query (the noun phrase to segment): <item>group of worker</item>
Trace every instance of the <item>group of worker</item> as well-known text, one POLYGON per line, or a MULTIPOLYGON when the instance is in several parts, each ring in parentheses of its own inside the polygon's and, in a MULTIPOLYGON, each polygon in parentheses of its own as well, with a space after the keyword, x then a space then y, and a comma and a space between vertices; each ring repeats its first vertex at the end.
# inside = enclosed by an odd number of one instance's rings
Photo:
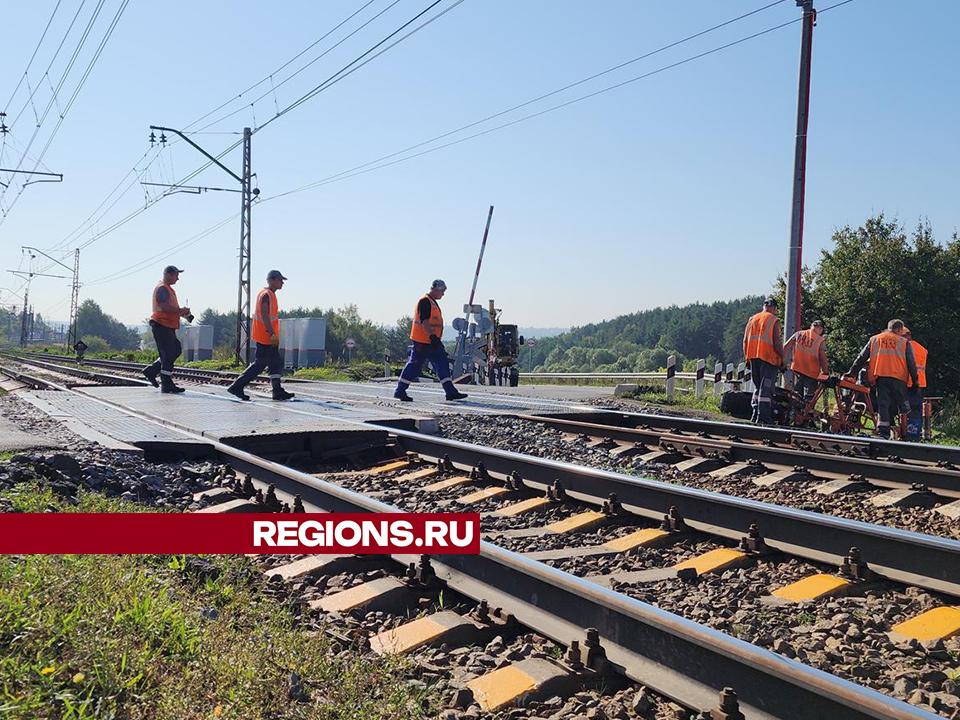
MULTIPOLYGON (((296 396, 282 388, 281 375, 284 364, 279 351, 279 310, 276 292, 282 288, 286 279, 278 270, 271 270, 267 275, 267 285, 258 294, 251 329, 251 338, 256 344, 255 361, 227 388, 228 392, 243 401, 249 401, 250 397, 243 390, 266 367, 272 384, 272 399, 279 401, 290 400, 296 396)), ((159 358, 142 372, 147 379, 163 393, 183 393, 184 389, 173 382, 174 364, 182 349, 176 334, 182 317, 192 322, 193 316, 189 307, 180 307, 174 286, 183 270, 171 264, 164 269, 162 278, 155 287, 152 296, 152 311, 149 322, 158 350, 159 358)))
MULTIPOLYGON (((776 384, 779 371, 787 368, 788 353, 793 352, 789 368, 793 372, 794 389, 806 400, 815 394, 821 378, 828 375, 824 321, 815 319, 808 329, 797 331, 783 344, 775 299, 768 297, 763 302, 763 309, 748 320, 742 341, 744 356, 749 364, 754 388, 751 400, 753 422, 764 424, 772 422, 773 389, 776 384)), ((870 338, 846 374, 854 377, 866 365, 866 380, 875 390, 879 415, 877 434, 889 438, 894 415, 911 412, 911 406, 919 409, 926 386, 926 367, 928 351, 914 339, 902 320, 894 319, 887 324, 887 328, 870 338)))
MULTIPOLYGON (((426 362, 430 363, 444 388, 446 400, 459 400, 468 397, 454 386, 449 360, 442 342, 443 318, 438 302, 447 290, 444 281, 437 279, 417 303, 410 334, 411 345, 409 358, 401 373, 394 397, 402 401, 413 401, 407 392, 409 384, 418 380, 426 362)), ((280 353, 279 308, 276 292, 282 289, 287 278, 276 269, 267 273, 267 285, 258 294, 250 335, 256 344, 255 359, 226 391, 243 401, 249 401, 251 397, 244 392, 245 387, 266 368, 272 384, 272 399, 280 402, 296 397, 282 387, 281 380, 284 363, 280 353)), ((180 307, 174 286, 184 270, 170 264, 164 269, 162 278, 155 287, 152 296, 152 311, 149 322, 160 358, 142 371, 147 379, 163 393, 183 393, 184 389, 173 382, 174 363, 183 350, 176 334, 182 318, 193 320, 190 307, 180 307)))

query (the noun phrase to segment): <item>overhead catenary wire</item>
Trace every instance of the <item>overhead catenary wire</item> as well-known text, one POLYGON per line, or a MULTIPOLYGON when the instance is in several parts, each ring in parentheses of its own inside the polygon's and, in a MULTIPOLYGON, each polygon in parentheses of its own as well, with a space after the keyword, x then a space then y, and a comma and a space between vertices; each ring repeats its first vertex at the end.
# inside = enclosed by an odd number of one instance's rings
POLYGON ((28 78, 28 74, 34 60, 46 36, 61 4, 62 0, 58 0, 38 42, 33 51, 25 69, 7 102, 3 107, 9 107, 12 103, 24 80, 28 78))
MULTIPOLYGON (((90 60, 81 78, 63 109, 59 114, 59 119, 49 136, 33 168, 34 172, 53 142, 64 122, 66 117, 87 81, 131 0, 122 0, 104 35, 90 60)), ((101 0, 91 21, 58 86, 52 98, 56 99, 57 95, 72 67, 74 62, 92 27, 103 5, 103 0, 101 0)), ((8 207, 6 213, 0 216, 0 226, 27 186, 24 183, 8 207)), ((36 131, 28 144, 29 148, 36 136, 36 131)), ((45 111, 41 124, 47 115, 45 111)))
MULTIPOLYGON (((303 96, 294 103, 298 106, 321 92, 393 47, 428 25, 451 9, 461 4, 465 0, 458 0, 451 7, 435 16, 375 55, 369 58, 358 67, 352 67, 369 55, 379 47, 404 30, 443 0, 436 0, 423 10, 331 76, 320 85, 314 88, 308 94, 310 98, 303 96)), ((83 249, 105 236, 113 232, 140 215, 169 193, 161 193, 124 217, 94 235, 78 246, 83 249)), ((187 183, 212 165, 213 161, 208 161, 172 185, 181 185, 187 183)), ((215 156, 219 160, 243 143, 241 138, 215 156)), ((280 116, 275 116, 262 125, 259 129, 280 116)), ((292 105, 285 110, 288 112, 293 109, 292 105)))
MULTIPOLYGON (((318 186, 356 175, 371 171, 387 165, 370 168, 361 172, 354 172, 385 159, 389 159, 415 148, 420 147, 433 141, 440 138, 446 137, 479 124, 493 118, 499 117, 520 108, 525 107, 541 99, 552 96, 571 88, 585 83, 614 71, 620 68, 625 67, 638 61, 694 39, 738 21, 756 14, 762 11, 780 4, 785 0, 778 0, 736 17, 663 46, 632 59, 578 81, 569 84, 556 90, 543 94, 532 100, 525 102, 503 111, 496 113, 485 118, 444 134, 401 151, 396 152, 379 159, 323 179, 307 185, 267 197, 262 197, 259 202, 260 204, 283 197, 308 190, 318 186)), ((656 70, 651 73, 643 75, 655 74, 704 56, 741 43, 798 21, 797 19, 774 27, 746 37, 732 43, 727 44, 706 52, 698 54, 677 63, 674 63, 667 67, 656 70)), ((467 138, 464 138, 453 143, 432 149, 427 152, 432 152, 457 143, 476 137, 524 120, 544 114, 553 110, 571 103, 564 104, 503 125, 497 128, 490 129, 467 138)), ((123 270, 112 273, 95 281, 98 284, 120 279, 136 272, 136 269, 127 268, 123 270)), ((629 81, 595 92, 570 102, 578 102, 589 97, 605 92, 628 83, 635 81, 640 78, 634 78, 629 81)), ((426 154, 426 152, 417 155, 401 159, 387 164, 393 164, 417 157, 422 154, 426 154)), ((342 70, 330 77, 332 78, 338 78, 344 70, 342 70)), ((348 69, 357 62, 355 60, 344 67, 348 69)), ((228 219, 220 222, 224 223, 237 216, 235 214, 228 219)), ((369 54, 370 50, 359 57, 362 58, 369 54)), ((323 88, 325 84, 320 84, 317 88, 323 88)), ((195 238, 194 242, 199 241, 201 238, 195 238)), ((383 44, 384 41, 381 41, 376 47, 383 44)), ((329 83, 330 79, 328 79, 325 83, 329 83)), ((390 35, 398 34, 395 32, 390 35)))
MULTIPOLYGON (((81 0, 76 12, 73 17, 44 73, 45 75, 49 73, 53 66, 83 9, 87 0, 81 0)), ((33 89, 21 109, 11 122, 9 127, 13 127, 33 100, 36 89, 33 89)))
MULTIPOLYGON (((270 80, 272 84, 273 77, 290 65, 359 14, 377 0, 369 0, 360 8, 323 35, 295 56, 273 71, 267 76, 249 87, 234 97, 185 126, 184 131, 203 121, 257 87, 270 80)), ((254 99, 250 104, 256 103, 271 93, 275 94, 276 88, 281 86, 298 75, 338 46, 361 30, 397 4, 401 0, 395 0, 383 9, 346 36, 278 84, 272 86, 270 91, 254 99)), ((201 132, 206 128, 211 127, 242 111, 248 106, 246 105, 206 125, 199 130, 188 134, 195 134, 201 132)))

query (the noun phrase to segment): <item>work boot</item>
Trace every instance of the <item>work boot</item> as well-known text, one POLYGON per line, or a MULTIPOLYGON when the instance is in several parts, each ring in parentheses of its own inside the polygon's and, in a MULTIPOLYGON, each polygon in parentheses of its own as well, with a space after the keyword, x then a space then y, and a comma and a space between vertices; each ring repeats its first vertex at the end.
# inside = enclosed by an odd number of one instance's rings
POLYGON ((393 397, 402 401, 407 402, 412 402, 413 400, 407 393, 404 388, 398 388, 394 393, 393 397))
POLYGON ((280 390, 275 389, 272 394, 272 399, 276 401, 283 401, 293 399, 296 394, 288 392, 282 388, 278 389, 280 390))
POLYGON ((150 365, 142 371, 143 374, 154 387, 160 387, 160 385, 157 377, 157 373, 151 372, 150 365))
POLYGON ((233 384, 227 388, 227 392, 244 401, 249 401, 251 397, 243 392, 243 388, 233 384))
POLYGON ((464 399, 468 397, 468 395, 459 391, 451 384, 449 384, 449 388, 446 388, 446 400, 451 401, 464 399))
POLYGON ((161 374, 161 393, 180 393, 185 392, 185 389, 175 385, 170 375, 161 374))

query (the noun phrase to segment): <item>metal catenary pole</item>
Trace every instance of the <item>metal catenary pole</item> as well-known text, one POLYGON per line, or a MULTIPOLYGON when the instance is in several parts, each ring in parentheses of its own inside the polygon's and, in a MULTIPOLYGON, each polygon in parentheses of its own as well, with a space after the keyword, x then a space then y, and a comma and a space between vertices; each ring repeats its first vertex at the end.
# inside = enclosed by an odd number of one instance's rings
POLYGON ((245 127, 243 138, 243 153, 241 226, 240 233, 237 320, 236 345, 235 359, 237 364, 250 363, 251 305, 251 214, 253 196, 251 188, 251 128, 245 127))
POLYGON ((813 7, 813 0, 796 0, 798 7, 802 8, 802 30, 797 111, 791 226, 785 307, 785 338, 791 337, 800 327, 802 247, 804 212, 807 134, 809 111, 813 30, 816 18, 816 12, 813 7))
POLYGON ((77 334, 78 306, 79 282, 79 267, 80 249, 75 249, 70 315, 68 334, 66 338, 66 345, 67 349, 71 349, 78 339, 77 334))
POLYGON ((25 290, 24 295, 23 313, 22 315, 20 340, 19 344, 21 348, 25 348, 27 344, 28 330, 28 315, 29 283, 28 283, 25 290))
MULTIPOLYGON (((250 265, 251 217, 252 200, 260 194, 259 188, 252 188, 251 155, 251 142, 252 130, 248 127, 244 128, 243 137, 243 164, 242 177, 235 173, 181 131, 173 128, 151 125, 151 147, 155 141, 154 131, 173 132, 240 183, 242 196, 239 260, 238 295, 235 356, 237 364, 250 361, 250 340, 251 324, 250 307, 251 269, 250 265)), ((169 185, 160 182, 162 186, 195 190, 199 193, 203 190, 227 190, 223 188, 208 188, 193 186, 169 185)), ((160 142, 165 145, 166 137, 161 134, 160 142)))

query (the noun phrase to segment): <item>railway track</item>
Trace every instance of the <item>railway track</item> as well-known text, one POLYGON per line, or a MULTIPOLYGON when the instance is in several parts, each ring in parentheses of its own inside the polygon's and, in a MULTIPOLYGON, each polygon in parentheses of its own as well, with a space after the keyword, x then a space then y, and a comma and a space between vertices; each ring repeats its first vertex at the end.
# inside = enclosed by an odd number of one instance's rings
MULTIPOLYGON (((394 468, 398 502, 417 482, 448 494, 444 502, 468 509, 476 502, 496 505, 485 517, 524 502, 530 508, 566 508, 561 533, 557 527, 529 525, 512 537, 560 536, 559 548, 525 556, 485 543, 479 556, 446 556, 430 559, 431 575, 453 590, 517 618, 520 623, 568 647, 575 647, 563 676, 576 683, 596 679, 594 664, 640 682, 689 708, 718 710, 712 717, 740 717, 717 708, 717 693, 727 686, 737 689, 746 718, 932 717, 927 713, 639 602, 604 587, 637 581, 636 577, 577 578, 549 567, 544 563, 598 555, 628 555, 649 544, 671 544, 692 536, 739 542, 739 549, 725 548, 737 565, 761 562, 776 553, 845 569, 832 575, 851 593, 885 579, 960 597, 960 543, 703 491, 392 429, 398 448, 423 462, 419 469, 394 468), (612 547, 586 547, 576 541, 584 531, 603 526, 629 531, 612 547), (477 500, 448 495, 465 490, 477 500)), ((390 512, 397 508, 301 472, 212 441, 219 459, 250 475, 262 485, 273 484, 276 495, 291 504, 298 494, 309 511, 390 512)), ((420 566, 417 556, 395 556, 398 567, 420 566)), ((695 563, 693 577, 723 569, 695 563)), ((684 568, 660 569, 675 578, 684 568)), ((136 413, 149 421, 168 424, 158 417, 136 413)))
MULTIPOLYGON (((593 439, 596 445, 609 448, 615 457, 637 456, 641 461, 676 464, 680 470, 710 473, 716 476, 752 475, 759 485, 768 486, 802 477, 834 484, 824 487, 824 492, 841 490, 862 483, 917 494, 928 492, 951 499, 960 498, 960 449, 947 446, 926 447, 915 443, 877 443, 869 439, 793 432, 662 416, 641 416, 644 422, 632 427, 565 418, 521 415, 520 419, 546 426, 570 435, 593 439), (891 454, 880 454, 881 449, 891 454)), ((626 418, 632 421, 638 416, 616 415, 610 419, 626 418)))

